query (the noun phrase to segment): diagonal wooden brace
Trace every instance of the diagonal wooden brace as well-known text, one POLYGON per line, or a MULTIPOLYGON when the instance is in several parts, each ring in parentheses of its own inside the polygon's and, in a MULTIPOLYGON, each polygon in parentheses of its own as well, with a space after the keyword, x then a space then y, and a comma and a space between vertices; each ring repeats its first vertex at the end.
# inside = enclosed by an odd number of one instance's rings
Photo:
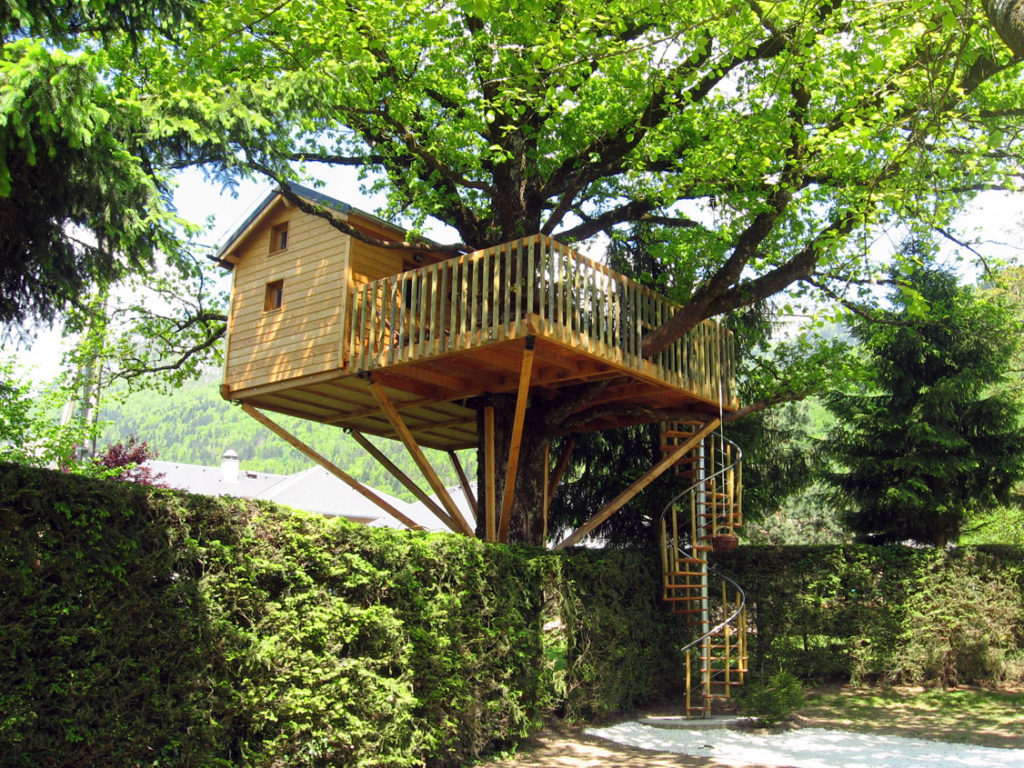
POLYGON ((396 519, 412 530, 422 530, 421 526, 398 510, 381 497, 346 473, 325 457, 310 447, 249 404, 244 403, 240 406, 244 412, 262 424, 268 429, 324 468, 396 519))
POLYGON ((367 438, 360 432, 354 430, 350 432, 354 440, 360 445, 394 477, 411 492, 442 522, 451 529, 457 531, 462 530, 454 525, 452 520, 439 504, 432 499, 410 478, 367 438))
POLYGON ((427 481, 438 497, 441 503, 457 527, 453 529, 472 537, 474 533, 455 504, 444 485, 428 460, 409 429, 393 405, 380 384, 370 379, 369 387, 381 410, 403 443, 427 481))
POLYGON ((694 434, 632 484, 565 539, 552 549, 559 550, 575 545, 609 517, 628 502, 673 465, 688 452, 695 447, 721 423, 720 418, 716 417, 708 421, 694 434))

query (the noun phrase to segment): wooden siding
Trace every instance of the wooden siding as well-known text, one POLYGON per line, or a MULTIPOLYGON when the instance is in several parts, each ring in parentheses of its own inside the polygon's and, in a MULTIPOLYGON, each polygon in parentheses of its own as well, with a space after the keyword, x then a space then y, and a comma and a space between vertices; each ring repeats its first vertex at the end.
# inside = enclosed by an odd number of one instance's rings
POLYGON ((642 336, 662 324, 677 308, 654 292, 544 236, 535 236, 355 286, 349 322, 351 330, 350 364, 353 371, 372 371, 458 353, 529 335, 555 341, 581 353, 663 383, 729 409, 737 408, 732 334, 708 319, 651 360, 641 357, 642 336))
POLYGON ((225 380, 233 391, 341 368, 346 311, 349 238, 318 217, 305 215, 280 201, 233 252, 238 261, 234 269, 233 296, 229 324, 229 343, 225 368, 225 380), (283 280, 283 306, 278 310, 264 310, 266 285, 277 280, 283 280), (288 221, 288 244, 285 250, 272 253, 270 241, 272 229, 288 221))

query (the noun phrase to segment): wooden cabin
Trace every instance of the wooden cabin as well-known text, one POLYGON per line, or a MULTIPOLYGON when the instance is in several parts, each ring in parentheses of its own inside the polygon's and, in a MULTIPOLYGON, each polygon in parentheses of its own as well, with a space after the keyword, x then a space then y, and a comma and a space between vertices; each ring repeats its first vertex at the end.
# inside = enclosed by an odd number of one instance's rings
POLYGON ((659 420, 652 414, 670 411, 704 422, 737 407, 731 334, 709 319, 657 356, 647 359, 641 355, 642 336, 662 324, 676 309, 663 297, 546 236, 536 235, 476 252, 463 254, 373 245, 333 227, 330 220, 341 220, 373 241, 402 242, 406 233, 383 220, 307 188, 292 188, 315 211, 305 212, 278 193, 271 193, 219 251, 218 261, 233 272, 222 394, 339 476, 345 473, 269 421, 262 411, 273 411, 405 442, 437 493, 439 482, 423 464, 421 446, 450 451, 481 446, 479 396, 506 393, 517 394, 519 427, 529 398, 556 396, 560 387, 598 380, 608 382, 579 415, 572 432, 610 428, 659 420))
MULTIPOLYGON (((640 408, 716 412, 736 408, 731 335, 709 320, 651 361, 640 357, 641 336, 664 321, 675 308, 655 293, 547 237, 538 235, 475 253, 451 256, 423 251, 377 247, 340 232, 324 218, 306 213, 272 192, 221 249, 218 261, 234 272, 222 395, 264 409, 390 437, 397 436, 368 390, 367 373, 381 384, 421 445, 448 450, 477 446, 477 416, 466 400, 487 393, 515 392, 519 383, 523 342, 531 336, 536 347, 530 387, 542 396, 568 384, 597 379, 613 379, 600 397, 601 404, 626 403, 640 408)), ((406 233, 374 216, 316 192, 296 187, 297 194, 374 238, 402 241, 406 233)), ((606 415, 580 426, 580 431, 615 427, 644 420, 641 416, 606 415)))

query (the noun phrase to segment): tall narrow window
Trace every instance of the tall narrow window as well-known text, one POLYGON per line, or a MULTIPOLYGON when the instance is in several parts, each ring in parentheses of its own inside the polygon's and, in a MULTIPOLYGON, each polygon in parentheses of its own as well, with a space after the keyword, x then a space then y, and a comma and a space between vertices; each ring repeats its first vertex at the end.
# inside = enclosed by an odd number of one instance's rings
POLYGON ((275 253, 287 249, 288 241, 288 222, 283 222, 272 227, 271 234, 270 253, 275 253))
POLYGON ((277 280, 267 284, 266 286, 264 310, 267 311, 277 310, 281 308, 283 304, 283 280, 277 280))

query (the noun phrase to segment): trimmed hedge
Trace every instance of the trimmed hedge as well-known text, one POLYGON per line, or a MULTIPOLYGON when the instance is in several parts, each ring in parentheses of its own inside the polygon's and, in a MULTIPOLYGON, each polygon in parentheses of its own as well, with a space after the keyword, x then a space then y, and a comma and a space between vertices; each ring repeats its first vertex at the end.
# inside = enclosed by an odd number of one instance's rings
MULTIPOLYGON (((525 734, 556 706, 575 719, 603 718, 653 701, 680 696, 683 683, 678 649, 694 635, 691 627, 660 605, 658 561, 651 553, 583 549, 563 553, 490 545, 460 536, 372 529, 242 500, 209 498, 0 464, 0 766, 158 765, 163 766, 456 766, 525 734)), ((1024 552, 1015 548, 989 548, 957 552, 859 547, 777 548, 745 547, 717 558, 748 590, 751 605, 753 666, 771 672, 780 665, 804 677, 882 678, 924 682, 993 679, 1024 663, 1024 552)))
POLYGON ((550 673, 542 658, 541 599, 548 566, 538 552, 488 546, 464 537, 415 535, 361 527, 245 501, 201 497, 2 465, 0 481, 0 763, 13 766, 132 765, 374 766, 457 765, 488 747, 527 732, 548 702, 550 673))
POLYGON ((528 732, 562 698, 573 716, 602 716, 674 691, 671 651, 671 620, 658 605, 656 564, 643 554, 579 552, 556 554, 525 548, 492 546, 464 537, 372 529, 243 500, 216 499, 0 464, 0 764, 7 766, 149 765, 366 766, 459 765, 528 732), (556 682, 554 655, 568 660, 556 682))
POLYGON ((1024 550, 1016 547, 990 546, 948 551, 930 548, 852 545, 803 547, 746 547, 716 555, 716 563, 739 580, 747 592, 754 634, 750 644, 752 668, 768 671, 783 667, 804 678, 950 684, 1024 679, 1024 550))
POLYGON ((619 550, 578 549, 559 560, 561 581, 559 592, 561 618, 566 624, 567 689, 565 693, 565 715, 576 720, 602 720, 651 702, 678 698, 685 684, 684 660, 678 649, 694 636, 694 630, 682 616, 670 613, 661 599, 661 563, 656 553, 619 550))

